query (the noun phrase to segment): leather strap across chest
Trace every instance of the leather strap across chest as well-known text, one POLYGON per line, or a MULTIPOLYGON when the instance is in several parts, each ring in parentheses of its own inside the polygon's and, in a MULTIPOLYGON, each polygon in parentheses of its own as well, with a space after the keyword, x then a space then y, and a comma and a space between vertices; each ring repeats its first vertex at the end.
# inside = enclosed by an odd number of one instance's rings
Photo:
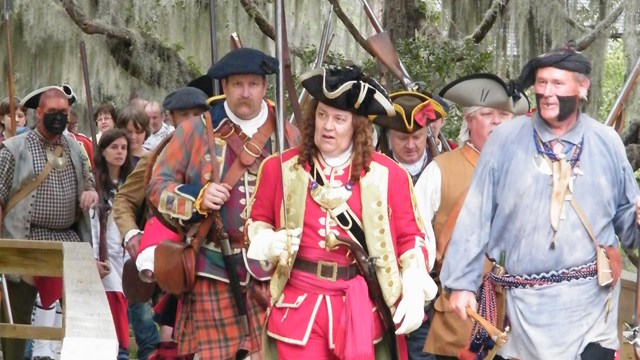
MULTIPOLYGON (((270 112, 265 122, 252 137, 248 137, 240 128, 240 127, 229 120, 225 120, 220 126, 217 132, 221 139, 225 140, 236 156, 241 161, 234 161, 227 171, 234 173, 242 169, 240 176, 248 169, 257 174, 258 168, 261 160, 271 155, 269 152, 264 149, 265 145, 273 133, 276 124, 274 115, 270 112)), ((227 182, 231 185, 236 183, 227 182)))

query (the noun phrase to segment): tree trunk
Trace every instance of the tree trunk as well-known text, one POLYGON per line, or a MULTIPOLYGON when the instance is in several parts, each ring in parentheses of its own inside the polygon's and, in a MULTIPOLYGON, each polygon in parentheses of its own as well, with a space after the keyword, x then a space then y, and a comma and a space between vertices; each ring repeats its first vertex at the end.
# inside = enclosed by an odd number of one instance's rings
POLYGON ((426 16, 423 9, 421 9, 419 0, 386 0, 383 13, 383 27, 389 32, 391 39, 395 42, 401 39, 408 39, 413 37, 416 30, 420 29, 425 20, 426 16))

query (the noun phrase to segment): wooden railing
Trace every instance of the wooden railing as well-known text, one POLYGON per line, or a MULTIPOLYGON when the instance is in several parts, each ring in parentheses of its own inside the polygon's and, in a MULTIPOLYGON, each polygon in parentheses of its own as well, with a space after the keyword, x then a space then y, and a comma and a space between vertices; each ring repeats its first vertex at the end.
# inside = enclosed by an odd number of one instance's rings
POLYGON ((0 337, 8 338, 62 340, 61 360, 87 359, 112 360, 118 357, 118 343, 112 317, 103 286, 98 273, 91 247, 88 243, 72 243, 0 239, 0 273, 33 276, 51 276, 63 278, 63 317, 62 328, 46 327, 37 327, 29 325, 8 324, 0 323, 0 337))

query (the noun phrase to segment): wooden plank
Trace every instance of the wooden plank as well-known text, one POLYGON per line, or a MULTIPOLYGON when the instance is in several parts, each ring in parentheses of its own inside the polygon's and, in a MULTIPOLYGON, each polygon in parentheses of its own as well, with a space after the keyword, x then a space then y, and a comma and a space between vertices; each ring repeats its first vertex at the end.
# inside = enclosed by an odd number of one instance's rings
POLYGON ((56 241, 44 241, 24 240, 8 239, 0 238, 0 250, 4 248, 34 249, 53 250, 57 250, 61 252, 63 249, 63 243, 56 241))
MULTIPOLYGON (((44 247, 40 248, 36 247, 21 248, 17 247, 6 247, 0 247, 0 273, 11 274, 16 274, 36 276, 62 276, 62 249, 56 249, 44 247)), ((0 240, 1 245, 4 240, 0 240)))
POLYGON ((63 326, 65 330, 62 348, 61 359, 107 359, 111 360, 117 357, 118 345, 114 324, 103 286, 96 267, 92 249, 88 243, 64 243, 63 260, 64 295, 63 300, 63 326))
POLYGON ((63 328, 47 327, 43 327, 20 324, 0 324, 0 332, 3 338, 24 339, 60 340, 63 340, 63 328))

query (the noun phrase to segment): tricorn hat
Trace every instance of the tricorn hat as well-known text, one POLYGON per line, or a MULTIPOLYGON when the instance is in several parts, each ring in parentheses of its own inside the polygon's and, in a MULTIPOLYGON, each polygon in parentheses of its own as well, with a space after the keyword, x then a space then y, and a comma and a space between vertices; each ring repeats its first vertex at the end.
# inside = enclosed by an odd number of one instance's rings
POLYGON ((252 74, 265 76, 277 73, 279 64, 277 59, 266 54, 259 50, 248 48, 240 48, 231 51, 224 56, 217 62, 209 68, 207 75, 213 79, 224 79, 231 75, 248 74, 252 74))
POLYGON ((394 116, 382 115, 374 117, 374 123, 385 128, 399 131, 405 133, 412 133, 422 128, 431 122, 446 117, 448 110, 448 105, 442 99, 438 97, 441 101, 434 99, 431 94, 425 94, 417 92, 407 91, 401 91, 390 95, 396 113, 394 116))
POLYGON ((387 115, 391 116, 395 114, 394 108, 386 92, 378 82, 367 76, 357 67, 352 66, 344 67, 327 66, 312 70, 300 76, 301 85, 317 100, 327 105, 341 110, 350 111, 356 114, 365 116, 376 115, 387 115))
POLYGON ((186 86, 199 89, 207 95, 207 97, 211 97, 215 95, 214 92, 213 79, 209 76, 205 74, 194 79, 189 82, 186 86))
POLYGON ((31 109, 37 109, 39 105, 41 95, 47 91, 51 89, 57 89, 63 92, 67 97, 70 106, 74 104, 77 100, 75 94, 72 89, 68 84, 63 84, 60 86, 47 86, 33 91, 24 97, 20 104, 21 105, 31 109))
POLYGON ((510 112, 516 115, 524 115, 529 109, 529 102, 525 95, 516 89, 516 84, 513 80, 507 83, 496 75, 487 73, 479 73, 462 77, 446 85, 440 92, 440 96, 457 104, 462 107, 481 106, 510 112))

